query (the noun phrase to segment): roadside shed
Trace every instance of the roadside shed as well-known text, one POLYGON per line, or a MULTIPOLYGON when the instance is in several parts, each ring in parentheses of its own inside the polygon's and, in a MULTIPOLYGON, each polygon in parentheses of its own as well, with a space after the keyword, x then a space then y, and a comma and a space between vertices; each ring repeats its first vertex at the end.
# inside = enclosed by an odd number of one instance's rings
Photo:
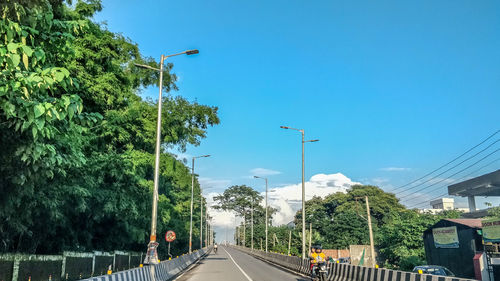
POLYGON ((482 252, 483 248, 481 231, 481 219, 443 219, 431 227, 424 231, 424 241, 427 263, 430 265, 440 265, 449 269, 459 277, 470 278, 475 278, 473 259, 477 251, 482 252))

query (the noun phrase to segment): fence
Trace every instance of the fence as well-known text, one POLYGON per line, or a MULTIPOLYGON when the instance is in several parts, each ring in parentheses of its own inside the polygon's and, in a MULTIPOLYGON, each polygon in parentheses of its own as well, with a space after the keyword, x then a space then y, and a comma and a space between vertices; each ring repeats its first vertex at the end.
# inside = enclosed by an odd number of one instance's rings
POLYGON ((96 252, 90 253, 65 252, 61 255, 36 255, 14 254, 0 254, 0 281, 44 281, 51 280, 55 281, 62 280, 76 280, 98 275, 106 274, 108 269, 115 271, 120 271, 125 270, 139 266, 142 260, 142 253, 117 251, 111 253, 107 252, 96 252))
POLYGON ((211 251, 211 247, 202 249, 191 254, 181 256, 177 258, 159 263, 158 265, 141 267, 115 273, 108 275, 99 276, 82 280, 83 281, 154 281, 163 280, 161 281, 171 280, 199 259, 211 251))
MULTIPOLYGON (((379 268, 375 268, 336 263, 329 264, 328 280, 331 281, 475 281, 472 279, 468 279, 422 274, 379 268)), ((306 275, 310 275, 310 264, 309 260, 303 260, 299 257, 282 255, 275 253, 271 253, 258 250, 253 250, 239 246, 233 246, 237 249, 259 258, 286 268, 292 271, 306 275)))

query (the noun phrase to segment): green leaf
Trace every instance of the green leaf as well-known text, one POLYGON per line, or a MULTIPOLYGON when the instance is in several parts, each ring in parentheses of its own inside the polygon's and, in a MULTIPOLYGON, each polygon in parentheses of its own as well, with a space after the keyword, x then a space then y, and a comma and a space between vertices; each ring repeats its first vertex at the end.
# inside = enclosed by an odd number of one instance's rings
POLYGON ((37 118, 44 114, 45 112, 45 106, 44 108, 43 104, 37 104, 34 108, 35 118, 37 118))
POLYGON ((11 43, 7 44, 7 50, 12 53, 16 53, 17 52, 18 44, 16 43, 11 43))
POLYGON ((40 49, 36 49, 34 53, 36 58, 41 61, 42 60, 44 59, 45 55, 44 51, 40 49))
POLYGON ((56 72, 55 73, 55 77, 56 81, 60 81, 59 82, 63 80, 65 76, 64 73, 58 71, 56 72))
POLYGON ((23 52, 22 57, 23 63, 26 69, 28 69, 29 62, 28 61, 28 56, 24 53, 23 52))
POLYGON ((21 47, 23 51, 23 53, 24 53, 28 56, 32 56, 33 52, 33 50, 28 46, 25 45, 21 47))
POLYGON ((38 131, 36 127, 34 126, 33 125, 32 130, 33 138, 36 139, 38 131))
POLYGON ((12 54, 10 58, 11 58, 13 66, 13 67, 17 67, 19 64, 21 59, 20 55, 16 54, 12 54))

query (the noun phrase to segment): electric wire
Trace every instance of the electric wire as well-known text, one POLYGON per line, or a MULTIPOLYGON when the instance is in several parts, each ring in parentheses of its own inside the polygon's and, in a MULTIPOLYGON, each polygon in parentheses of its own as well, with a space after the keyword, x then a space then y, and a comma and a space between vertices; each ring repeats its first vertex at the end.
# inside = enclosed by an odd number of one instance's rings
MULTIPOLYGON (((414 189, 424 184, 436 179, 440 176, 453 169, 457 167, 487 150, 494 145, 500 141, 500 139, 498 139, 492 143, 485 148, 462 161, 448 169, 435 176, 434 176, 419 184, 412 187, 406 189, 398 193, 400 193, 400 194, 414 189)), ((401 197, 400 196, 401 199, 406 197, 409 195, 415 193, 413 192, 408 194, 401 197)))
POLYGON ((400 186, 394 189, 393 192, 399 189, 413 184, 440 170, 441 169, 454 162, 460 158, 476 148, 484 143, 493 137, 500 132, 500 130, 498 130, 492 134, 478 144, 468 150, 452 160, 436 169, 428 173, 423 176, 412 181, 406 184, 400 186))
MULTIPOLYGON (((500 160, 500 158, 498 158, 494 160, 485 165, 484 165, 478 169, 474 170, 474 171, 463 176, 459 179, 451 181, 453 182, 461 181, 463 180, 470 176, 470 175, 475 174, 483 169, 500 160)), ((426 204, 433 200, 441 198, 443 196, 448 195, 447 191, 446 193, 445 193, 434 198, 428 200, 422 201, 419 203, 413 204, 408 207, 409 208, 413 208, 421 205, 426 204)), ((447 185, 443 186, 442 186, 438 189, 445 187, 447 187, 447 185)))
POLYGON ((420 192, 446 180, 474 166, 490 156, 494 154, 499 151, 500 151, 500 148, 499 148, 485 156, 479 160, 470 165, 463 169, 455 173, 447 178, 445 178, 426 187, 418 190, 414 192, 404 196, 399 199, 402 199, 407 198, 407 197, 419 192, 420 192))

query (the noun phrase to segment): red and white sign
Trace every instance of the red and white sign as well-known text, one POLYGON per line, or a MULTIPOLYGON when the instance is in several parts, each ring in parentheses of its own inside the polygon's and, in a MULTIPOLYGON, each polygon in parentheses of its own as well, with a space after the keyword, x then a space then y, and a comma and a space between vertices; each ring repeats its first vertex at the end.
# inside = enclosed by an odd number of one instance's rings
POLYGON ((170 230, 166 232, 165 236, 165 240, 168 242, 172 242, 176 239, 176 235, 174 231, 170 230))

